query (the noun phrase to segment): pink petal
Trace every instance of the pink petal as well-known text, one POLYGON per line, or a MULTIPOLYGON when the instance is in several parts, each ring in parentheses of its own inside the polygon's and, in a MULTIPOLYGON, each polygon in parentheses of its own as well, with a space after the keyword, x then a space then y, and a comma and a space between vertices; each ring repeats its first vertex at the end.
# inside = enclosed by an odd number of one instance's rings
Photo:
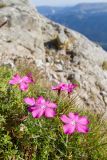
POLYGON ((22 81, 26 83, 32 83, 32 79, 30 77, 26 76, 24 76, 23 78, 22 76, 22 81))
POLYGON ((76 121, 77 122, 79 117, 78 114, 79 113, 74 113, 70 112, 69 115, 70 119, 76 121))
POLYGON ((77 84, 68 84, 68 88, 73 89, 77 87, 77 84))
POLYGON ((68 93, 72 93, 73 91, 73 89, 68 88, 67 92, 68 90, 68 93))
POLYGON ((73 89, 77 87, 79 86, 77 84, 73 84, 73 89))
POLYGON ((32 112, 37 109, 36 108, 35 106, 29 106, 28 108, 28 112, 32 112))
POLYGON ((63 126, 64 133, 67 134, 71 134, 75 132, 75 125, 74 125, 67 124, 63 126))
POLYGON ((40 108, 36 109, 32 111, 32 116, 35 118, 39 118, 44 114, 44 110, 40 108))
POLYGON ((32 84, 34 82, 33 77, 31 72, 29 74, 28 72, 27 78, 28 76, 32 84))
POLYGON ((17 74, 15 75, 14 75, 12 79, 9 81, 9 85, 10 84, 14 85, 20 83, 21 77, 17 74))
POLYGON ((29 105, 31 106, 35 105, 35 99, 34 98, 30 98, 28 97, 24 99, 24 102, 29 105))
POLYGON ((69 93, 73 92, 73 91, 77 86, 77 84, 68 84, 68 90, 67 88, 68 92, 69 93))
POLYGON ((20 85, 20 90, 25 91, 28 89, 28 84, 24 83, 25 82, 21 82, 20 85))
POLYGON ((65 115, 63 115, 59 118, 65 123, 70 123, 71 121, 72 120, 65 115))
POLYGON ((83 133, 87 133, 89 130, 87 126, 79 124, 77 124, 76 127, 77 132, 83 133))
POLYGON ((57 105, 54 103, 47 101, 46 104, 47 107, 52 108, 57 108, 57 105))
POLYGON ((39 105, 45 104, 46 101, 45 100, 41 95, 40 97, 36 99, 36 104, 39 105))
POLYGON ((53 118, 56 114, 56 113, 53 109, 49 108, 46 108, 44 113, 47 118, 53 118))
POLYGON ((89 120, 86 118, 88 117, 82 116, 80 118, 79 116, 78 123, 82 125, 86 125, 89 124, 89 120))
POLYGON ((11 80, 10 79, 9 84, 13 85, 17 84, 17 82, 13 80, 11 80))
POLYGON ((59 90, 59 87, 52 86, 51 89, 54 90, 59 90))
POLYGON ((66 86, 65 85, 64 83, 61 83, 56 86, 52 86, 52 90, 65 90, 62 88, 66 86))
POLYGON ((62 84, 61 87, 61 91, 66 91, 67 89, 67 84, 62 84))

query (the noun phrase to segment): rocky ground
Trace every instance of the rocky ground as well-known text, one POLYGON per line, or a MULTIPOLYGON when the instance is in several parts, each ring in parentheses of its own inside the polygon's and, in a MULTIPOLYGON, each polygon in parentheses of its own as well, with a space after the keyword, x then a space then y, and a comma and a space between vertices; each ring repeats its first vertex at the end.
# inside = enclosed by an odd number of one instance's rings
POLYGON ((36 67, 44 71, 50 81, 61 82, 68 82, 66 81, 76 82, 80 84, 79 95, 82 101, 87 106, 92 108, 96 111, 107 114, 107 57, 107 53, 101 47, 94 43, 89 40, 84 36, 75 31, 66 28, 49 20, 38 13, 32 5, 26 0, 1 0, 0 3, 0 65, 6 64, 10 65, 14 67, 20 63, 24 63, 27 62, 28 66, 32 64, 36 67))

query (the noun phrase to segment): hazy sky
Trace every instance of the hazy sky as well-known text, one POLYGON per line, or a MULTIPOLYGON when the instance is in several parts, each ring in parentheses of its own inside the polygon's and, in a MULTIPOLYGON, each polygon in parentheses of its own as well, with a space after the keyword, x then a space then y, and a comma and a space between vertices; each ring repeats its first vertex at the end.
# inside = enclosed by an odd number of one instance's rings
POLYGON ((46 5, 57 6, 61 5, 59 6, 64 5, 70 5, 79 3, 84 2, 107 2, 107 0, 31 0, 36 6, 39 5, 46 5))

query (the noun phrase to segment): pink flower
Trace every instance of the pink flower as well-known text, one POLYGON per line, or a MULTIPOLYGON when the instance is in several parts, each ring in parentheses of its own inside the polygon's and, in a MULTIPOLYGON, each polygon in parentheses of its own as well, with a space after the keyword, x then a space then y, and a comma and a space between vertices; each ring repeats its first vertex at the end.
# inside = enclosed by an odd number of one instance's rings
POLYGON ((77 86, 77 84, 67 84, 66 89, 68 93, 72 93, 73 91, 77 86))
POLYGON ((61 118, 62 122, 66 123, 65 124, 63 127, 64 133, 67 134, 71 134, 75 132, 86 133, 89 131, 88 126, 89 122, 87 118, 88 117, 82 116, 80 116, 76 113, 74 113, 70 112, 68 116, 68 118, 66 115, 62 115, 61 118))
POLYGON ((55 109, 56 111, 57 105, 55 103, 48 101, 46 101, 43 97, 39 97, 39 98, 35 100, 34 98, 26 98, 24 99, 25 103, 29 105, 28 110, 30 112, 31 112, 33 117, 36 118, 41 118, 39 117, 44 116, 48 118, 53 118, 56 114, 55 109))
POLYGON ((66 84, 65 83, 61 83, 56 86, 52 86, 52 90, 59 90, 57 91, 61 90, 59 91, 65 90, 66 86, 66 84))
POLYGON ((69 93, 73 92, 73 90, 78 86, 75 84, 70 84, 60 83, 60 84, 56 86, 52 86, 52 90, 56 90, 60 92, 61 91, 67 91, 69 93))
POLYGON ((33 83, 33 79, 31 73, 26 76, 22 77, 19 76, 21 75, 15 74, 11 80, 10 79, 9 84, 14 85, 18 84, 20 89, 20 90, 25 91, 27 90, 30 83, 33 83))

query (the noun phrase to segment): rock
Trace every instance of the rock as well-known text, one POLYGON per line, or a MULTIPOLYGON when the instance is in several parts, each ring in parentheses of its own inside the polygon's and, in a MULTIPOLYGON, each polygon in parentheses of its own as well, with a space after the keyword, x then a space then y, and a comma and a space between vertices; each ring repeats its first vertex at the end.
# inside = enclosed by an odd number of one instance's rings
POLYGON ((104 61, 102 65, 103 70, 107 70, 107 61, 104 61))
POLYGON ((0 23, 2 26, 0 29, 0 38, 1 36, 0 43, 0 62, 1 64, 6 63, 7 59, 8 60, 12 61, 12 63, 17 60, 21 58, 26 60, 30 58, 35 65, 41 68, 44 68, 45 62, 45 53, 44 44, 42 36, 42 32, 40 26, 39 19, 39 15, 37 14, 36 16, 35 12, 36 12, 30 5, 27 0, 3 0, 3 3, 7 4, 5 5, 7 6, 2 9, 0 9, 0 23), (3 25, 6 21, 8 21, 8 25, 3 25))
POLYGON ((58 72, 63 72, 63 66, 61 64, 57 64, 56 67, 55 71, 58 72))
POLYGON ((5 25, 8 21, 8 18, 4 16, 5 17, 1 16, 0 17, 0 28, 5 25))
POLYGON ((60 32, 62 33, 59 33, 57 37, 57 41, 59 46, 62 45, 63 45, 68 42, 68 38, 64 32, 60 32))

